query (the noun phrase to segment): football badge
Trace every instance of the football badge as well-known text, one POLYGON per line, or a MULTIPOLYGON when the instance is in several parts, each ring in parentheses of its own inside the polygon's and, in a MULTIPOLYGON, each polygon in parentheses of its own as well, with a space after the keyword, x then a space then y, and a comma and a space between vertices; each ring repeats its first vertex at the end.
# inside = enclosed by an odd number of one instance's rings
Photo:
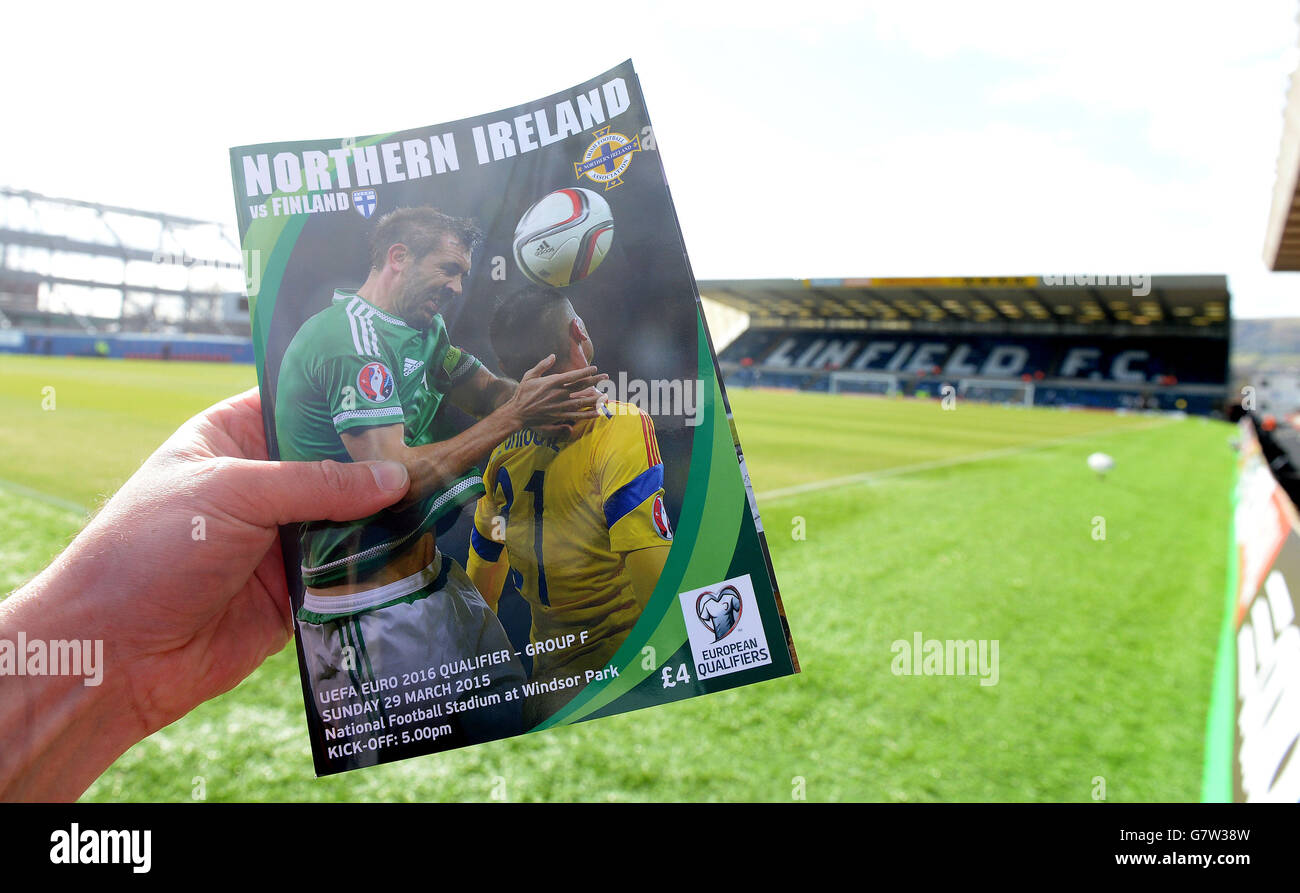
POLYGON ((706 590, 698 595, 695 607, 697 619, 714 635, 714 641, 720 641, 733 631, 739 623, 743 608, 743 601, 737 588, 731 585, 725 585, 716 593, 706 590))
POLYGON ((377 205, 377 192, 373 189, 361 189, 359 190, 354 190, 351 194, 353 205, 356 210, 363 218, 368 219, 372 216, 377 205))
POLYGON ((760 611, 755 610, 757 603, 750 575, 745 574, 701 588, 679 593, 679 597, 697 677, 707 679, 771 664, 772 659, 760 611))
POLYGON ((576 177, 580 180, 585 176, 595 183, 603 184, 606 191, 622 184, 622 177, 632 162, 632 154, 641 150, 639 135, 631 139, 606 127, 593 132, 595 139, 584 152, 582 161, 574 163, 576 177))
POLYGON ((671 541, 673 537, 662 495, 656 495, 652 507, 652 518, 656 533, 665 540, 671 541))
POLYGON ((394 387, 394 377, 384 364, 379 362, 370 362, 359 372, 357 382, 358 388, 364 397, 372 403, 381 403, 387 400, 392 395, 394 387))

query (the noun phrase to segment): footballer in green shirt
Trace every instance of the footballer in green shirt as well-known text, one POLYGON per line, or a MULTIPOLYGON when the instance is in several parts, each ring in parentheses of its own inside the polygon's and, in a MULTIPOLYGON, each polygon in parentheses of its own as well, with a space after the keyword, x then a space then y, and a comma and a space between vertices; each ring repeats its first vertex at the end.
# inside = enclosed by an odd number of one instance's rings
POLYGON ((503 694, 524 680, 523 670, 498 620, 457 562, 437 549, 437 537, 454 523, 460 508, 485 492, 474 460, 523 427, 559 432, 596 415, 598 373, 594 367, 547 375, 556 358, 545 359, 516 382, 493 375, 478 359, 451 344, 439 309, 462 292, 481 233, 473 220, 448 216, 430 207, 395 210, 378 221, 371 241, 370 272, 360 289, 336 289, 327 306, 302 324, 283 355, 275 394, 275 428, 280 460, 397 461, 407 467, 411 486, 400 503, 358 522, 320 521, 300 525, 301 574, 306 592, 296 620, 328 754, 350 768, 399 758, 407 742, 426 752, 432 739, 441 738, 437 750, 521 732, 518 702, 503 694), (392 678, 445 680, 454 695, 438 699, 436 715, 413 724, 408 716, 393 717, 390 699, 357 696, 392 678), (479 419, 458 433, 445 417, 444 399, 479 419), (395 744, 375 730, 399 728, 415 738, 395 744), (358 710, 339 709, 339 703, 357 704, 358 710), (331 691, 353 692, 350 700, 331 691))

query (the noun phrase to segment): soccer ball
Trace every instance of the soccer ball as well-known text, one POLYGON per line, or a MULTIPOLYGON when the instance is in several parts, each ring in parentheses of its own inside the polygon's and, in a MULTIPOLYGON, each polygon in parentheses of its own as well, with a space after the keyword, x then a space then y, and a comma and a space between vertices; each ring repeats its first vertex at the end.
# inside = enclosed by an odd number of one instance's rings
POLYGON ((517 225, 513 242, 513 253, 518 266, 528 278, 539 284, 563 287, 587 277, 600 265, 612 245, 614 230, 612 213, 605 199, 593 191, 577 187, 556 189, 532 205, 521 217, 517 225))
POLYGON ((1103 475, 1114 467, 1114 460, 1110 455, 1100 452, 1096 452, 1089 455, 1087 459, 1087 464, 1092 470, 1100 475, 1103 475))

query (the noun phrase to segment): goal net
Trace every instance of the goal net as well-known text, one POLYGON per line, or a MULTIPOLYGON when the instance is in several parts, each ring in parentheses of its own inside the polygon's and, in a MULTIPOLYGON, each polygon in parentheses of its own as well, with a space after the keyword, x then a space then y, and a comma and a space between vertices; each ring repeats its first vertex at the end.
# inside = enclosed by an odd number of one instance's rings
POLYGON ((893 395, 900 391, 898 375, 878 372, 836 371, 829 375, 829 392, 884 395, 893 395))
POLYGON ((957 394, 959 398, 982 402, 1032 406, 1034 399, 1034 386, 1032 382, 995 379, 966 378, 959 381, 957 394))

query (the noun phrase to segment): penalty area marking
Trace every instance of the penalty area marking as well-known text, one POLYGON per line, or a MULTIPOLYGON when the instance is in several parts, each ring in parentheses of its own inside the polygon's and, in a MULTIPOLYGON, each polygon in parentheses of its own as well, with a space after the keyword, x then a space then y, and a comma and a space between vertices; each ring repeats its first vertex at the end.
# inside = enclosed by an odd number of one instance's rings
POLYGON ((11 493, 54 507, 82 518, 90 515, 90 509, 78 503, 60 498, 0 477, 0 488, 11 493))
POLYGON ((1116 433, 1147 430, 1171 424, 1179 419, 1164 418, 1144 425, 1111 427, 1064 437, 1044 440, 978 453, 898 466, 834 478, 826 479, 755 493, 757 499, 769 502, 782 500, 794 496, 836 487, 867 483, 894 477, 1010 456, 1080 440, 1116 433))

